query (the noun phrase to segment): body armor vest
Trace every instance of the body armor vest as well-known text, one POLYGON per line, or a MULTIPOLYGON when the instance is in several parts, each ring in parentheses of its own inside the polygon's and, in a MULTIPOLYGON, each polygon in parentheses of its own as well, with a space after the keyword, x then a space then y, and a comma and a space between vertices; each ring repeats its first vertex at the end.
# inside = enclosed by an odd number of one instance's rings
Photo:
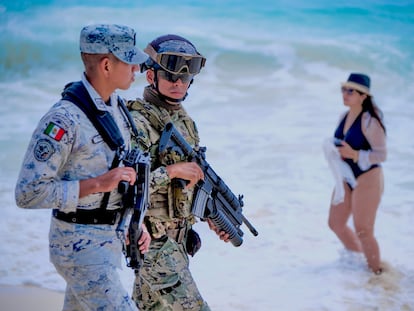
MULTIPOLYGON (((171 182, 166 191, 159 191, 151 195, 151 205, 146 215, 148 216, 152 233, 155 238, 162 236, 165 231, 174 228, 176 223, 184 219, 191 223, 195 222, 191 213, 191 209, 193 194, 193 189, 182 189, 178 184, 171 182)), ((172 112, 162 107, 138 99, 127 103, 130 110, 136 110, 150 122, 151 126, 160 136, 167 122, 173 122, 177 128, 189 144, 197 148, 199 143, 199 138, 197 129, 194 122, 183 108, 172 112)), ((152 159, 152 171, 160 166, 165 166, 184 161, 187 161, 173 152, 168 152, 161 154, 158 153, 159 140, 149 146, 152 159)))

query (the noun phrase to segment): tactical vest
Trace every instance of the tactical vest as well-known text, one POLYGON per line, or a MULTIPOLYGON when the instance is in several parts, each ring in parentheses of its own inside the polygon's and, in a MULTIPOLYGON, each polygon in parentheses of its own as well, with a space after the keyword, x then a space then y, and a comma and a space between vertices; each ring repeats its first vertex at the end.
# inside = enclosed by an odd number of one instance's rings
MULTIPOLYGON (((166 194, 153 194, 151 200, 151 206, 146 215, 150 218, 152 232, 158 232, 160 237, 166 229, 168 231, 169 222, 179 219, 186 219, 193 223, 195 218, 191 215, 191 206, 193 194, 193 190, 184 190, 172 183, 169 186, 166 194)), ((181 133, 185 134, 185 138, 190 145, 198 147, 199 141, 198 131, 194 122, 183 108, 178 111, 178 117, 174 120, 168 110, 137 98, 136 100, 126 102, 128 109, 137 111, 148 120, 151 126, 160 134, 168 122, 173 122, 181 133)), ((186 160, 181 158, 175 154, 168 153, 160 155, 158 151, 158 142, 149 148, 153 159, 152 164, 153 169, 161 166, 165 166, 186 160)), ((157 233, 152 235, 157 238, 157 233)))

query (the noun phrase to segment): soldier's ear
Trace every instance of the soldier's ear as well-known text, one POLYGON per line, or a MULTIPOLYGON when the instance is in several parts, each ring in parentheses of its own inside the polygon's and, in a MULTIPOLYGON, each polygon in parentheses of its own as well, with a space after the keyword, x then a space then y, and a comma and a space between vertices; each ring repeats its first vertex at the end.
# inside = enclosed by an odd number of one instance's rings
POLYGON ((104 74, 105 75, 109 74, 111 63, 109 58, 107 57, 105 57, 101 59, 99 65, 100 69, 104 74))
POLYGON ((148 69, 146 72, 146 76, 147 82, 151 85, 153 85, 155 82, 155 73, 153 69, 148 69))

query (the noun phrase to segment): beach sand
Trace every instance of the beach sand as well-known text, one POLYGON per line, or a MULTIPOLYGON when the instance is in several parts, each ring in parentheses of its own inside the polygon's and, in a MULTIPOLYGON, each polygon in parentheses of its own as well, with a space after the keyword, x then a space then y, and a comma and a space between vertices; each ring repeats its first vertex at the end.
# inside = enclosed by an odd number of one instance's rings
POLYGON ((64 297, 64 293, 57 292, 34 286, 18 286, 0 285, 0 311, 23 311, 27 310, 36 311, 57 311, 62 310, 64 297))

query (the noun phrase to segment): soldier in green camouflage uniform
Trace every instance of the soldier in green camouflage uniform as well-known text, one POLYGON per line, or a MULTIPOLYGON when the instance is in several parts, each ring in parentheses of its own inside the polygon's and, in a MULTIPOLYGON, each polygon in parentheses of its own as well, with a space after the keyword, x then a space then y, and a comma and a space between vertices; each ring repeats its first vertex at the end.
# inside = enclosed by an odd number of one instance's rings
MULTIPOLYGON (((128 106, 140 132, 139 141, 142 149, 150 151, 152 163, 150 192, 151 204, 145 218, 145 222, 152 238, 151 244, 140 269, 136 271, 133 297, 141 310, 211 310, 201 296, 190 272, 188 253, 193 254, 188 246, 197 241, 198 235, 191 228, 196 220, 191 213, 191 206, 193 194, 193 187, 200 179, 204 179, 203 172, 195 162, 187 162, 178 155, 170 153, 162 154, 158 152, 160 135, 166 123, 172 122, 189 144, 198 149, 199 135, 195 124, 181 104, 194 77, 205 64, 205 58, 199 54, 193 44, 184 38, 174 35, 166 35, 153 40, 144 51, 151 56, 141 68, 146 71, 146 77, 149 84, 144 91, 142 100, 129 101, 128 106), (174 177, 190 181, 184 189, 171 182, 174 177)), ((224 232, 219 232, 220 238, 226 241, 224 232)))

